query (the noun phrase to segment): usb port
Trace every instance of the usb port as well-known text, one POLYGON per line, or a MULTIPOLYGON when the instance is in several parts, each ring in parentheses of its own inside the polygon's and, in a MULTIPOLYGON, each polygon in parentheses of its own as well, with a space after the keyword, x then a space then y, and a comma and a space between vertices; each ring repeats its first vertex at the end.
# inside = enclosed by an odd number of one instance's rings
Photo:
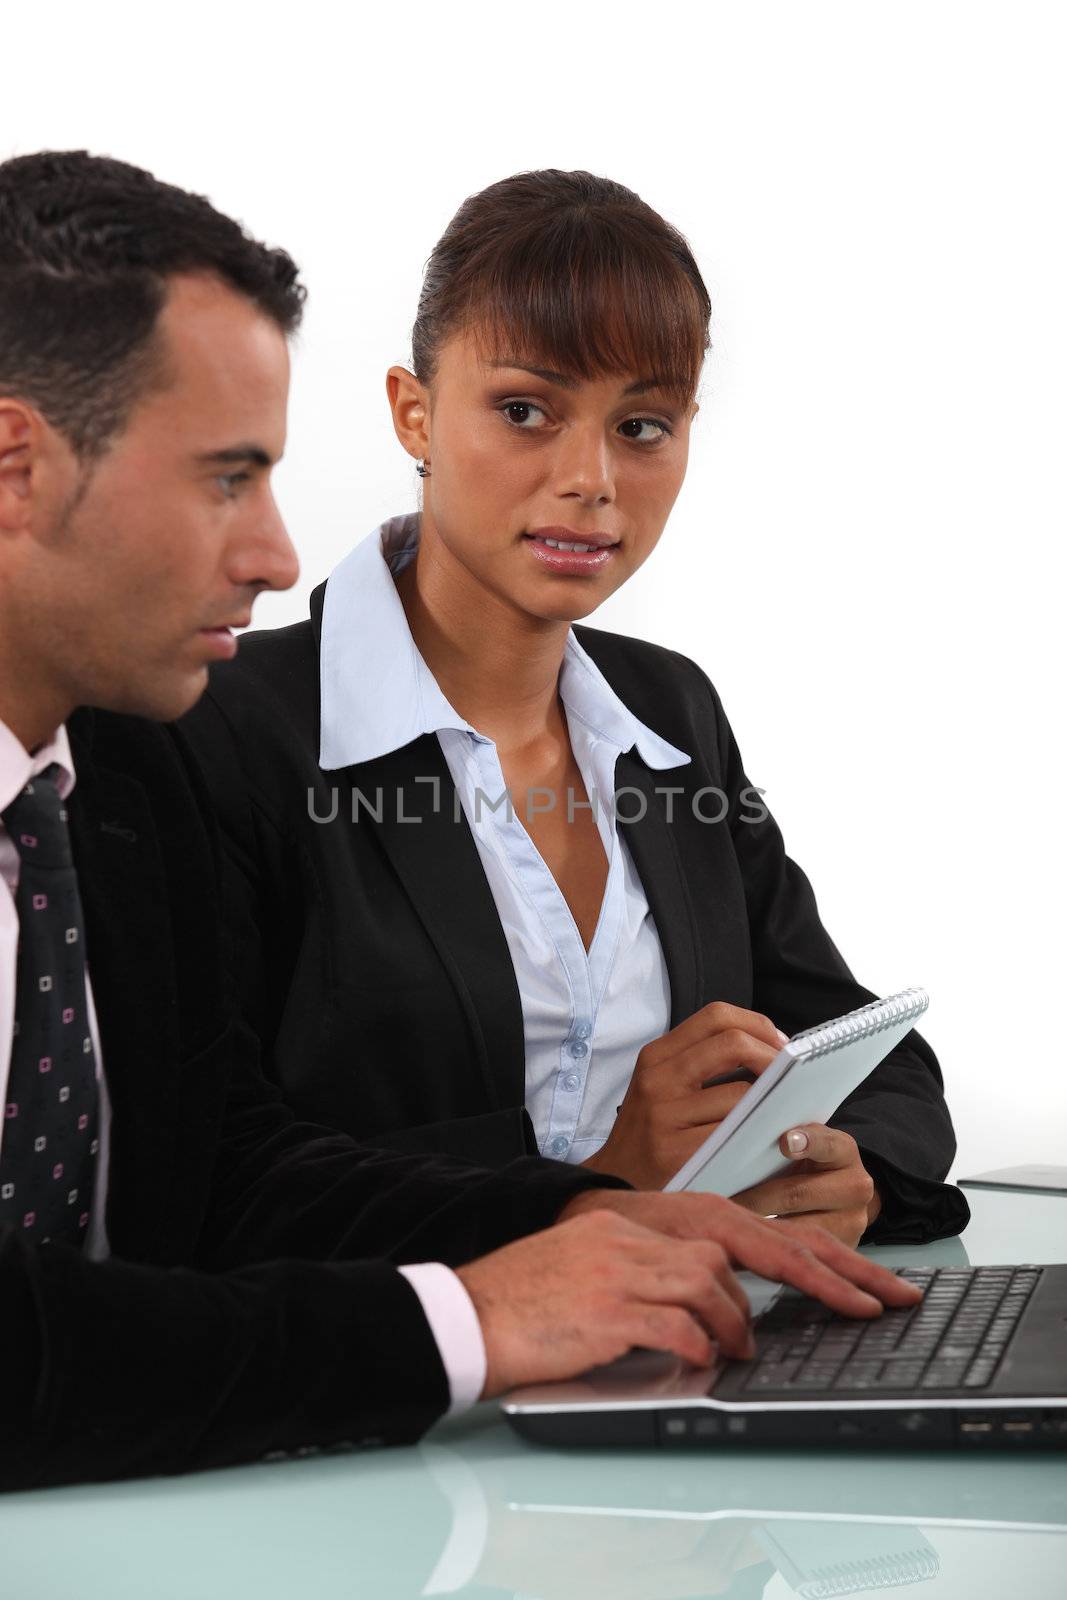
POLYGON ((960 1424, 960 1431, 964 1433, 988 1433, 992 1431, 992 1423, 988 1421, 965 1421, 960 1424))
POLYGON ((1032 1421, 1005 1421, 1002 1426, 1005 1433, 1028 1433, 1033 1431, 1034 1425, 1032 1421))

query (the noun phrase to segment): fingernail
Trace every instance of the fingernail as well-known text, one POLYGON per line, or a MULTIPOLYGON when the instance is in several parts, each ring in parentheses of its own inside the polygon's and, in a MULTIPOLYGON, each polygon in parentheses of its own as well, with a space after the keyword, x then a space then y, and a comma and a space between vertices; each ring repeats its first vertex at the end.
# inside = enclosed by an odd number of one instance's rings
POLYGON ((802 1130, 794 1129, 787 1134, 786 1141, 790 1151, 794 1155, 800 1155, 807 1150, 809 1143, 808 1137, 802 1130))
POLYGON ((789 1042, 789 1036, 780 1029, 776 1028, 776 1032, 780 1040, 783 1045, 789 1042))

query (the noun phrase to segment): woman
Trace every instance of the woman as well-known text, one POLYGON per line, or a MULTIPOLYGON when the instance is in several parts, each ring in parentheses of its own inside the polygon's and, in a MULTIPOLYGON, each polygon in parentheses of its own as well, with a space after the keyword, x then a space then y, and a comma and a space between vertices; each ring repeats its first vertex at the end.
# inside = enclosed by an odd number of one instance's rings
MULTIPOLYGON (((628 188, 583 172, 544 171, 505 179, 465 202, 430 256, 413 334, 413 368, 390 367, 386 384, 396 434, 424 482, 422 511, 389 519, 346 558, 313 597, 311 623, 248 636, 182 728, 202 761, 224 827, 239 990, 275 1077, 297 1112, 368 1140, 444 1149, 496 1164, 529 1149, 617 1173, 639 1186, 661 1187, 744 1092, 744 1081, 707 1086, 722 1075, 761 1072, 788 1034, 868 1002, 820 922, 811 890, 748 778, 714 688, 695 664, 659 646, 574 626, 628 579, 655 548, 683 481, 711 306, 686 241, 628 188)), ((933 1053, 914 1032, 845 1103, 829 1127, 788 1130, 789 1174, 736 1197, 761 1213, 818 1220, 852 1244, 862 1236, 927 1238, 959 1230, 968 1215, 961 1195, 941 1183, 955 1146, 933 1053)))

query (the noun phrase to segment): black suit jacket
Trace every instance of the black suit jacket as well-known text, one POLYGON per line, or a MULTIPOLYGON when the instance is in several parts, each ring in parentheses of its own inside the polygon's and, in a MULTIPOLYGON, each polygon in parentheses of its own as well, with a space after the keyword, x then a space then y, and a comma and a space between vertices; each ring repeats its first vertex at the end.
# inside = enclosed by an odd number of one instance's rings
POLYGON ((0 1228, 0 1486, 11 1487, 213 1466, 307 1446, 411 1441, 449 1405, 447 1378, 416 1294, 391 1263, 437 1260, 456 1265, 553 1221, 564 1203, 591 1175, 535 1158, 492 1172, 458 1161, 361 1149, 334 1130, 299 1123, 260 1071, 258 1041, 236 1015, 220 957, 219 860, 203 795, 165 730, 137 720, 79 711, 69 724, 77 780, 68 807, 86 926, 86 945, 113 1116, 106 1217, 113 1259, 93 1264, 72 1247, 30 1248, 12 1224, 0 1228))
MULTIPOLYGON (((226 909, 244 1013, 263 1044, 266 1067, 299 1114, 393 1146, 452 1151, 495 1165, 535 1148, 525 1110, 523 1021, 515 974, 498 913, 436 735, 425 735, 387 756, 328 774, 319 767, 319 650, 324 584, 312 596, 310 622, 244 636, 237 659, 213 668, 208 693, 174 733, 201 765, 223 832, 227 865, 226 909)), ((763 1011, 789 1034, 858 1007, 875 997, 857 983, 821 923, 808 879, 788 856, 772 816, 758 823, 736 743, 712 684, 694 662, 661 647, 579 626, 576 635, 625 703, 658 733, 694 757, 687 768, 652 773, 634 751, 620 757, 616 777, 625 832, 659 932, 670 978, 673 1027, 713 999, 763 1011), (729 797, 726 820, 708 823, 720 806, 710 787, 729 797)), ((912 1031, 832 1119, 855 1136, 883 1196, 884 1210, 868 1238, 928 1239, 960 1230, 969 1214, 961 1192, 942 1183, 956 1148, 937 1062, 928 1044, 912 1031)))

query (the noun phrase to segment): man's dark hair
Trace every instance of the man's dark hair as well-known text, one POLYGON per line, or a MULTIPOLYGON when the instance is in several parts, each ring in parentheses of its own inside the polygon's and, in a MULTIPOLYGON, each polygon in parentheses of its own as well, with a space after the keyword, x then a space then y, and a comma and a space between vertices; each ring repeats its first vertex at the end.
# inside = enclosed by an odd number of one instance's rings
POLYGON ((161 366, 154 332, 172 274, 207 271, 247 297, 288 336, 299 326, 306 294, 290 255, 253 240, 236 221, 219 213, 205 197, 191 194, 127 163, 79 152, 40 152, 0 162, 0 395, 15 396, 33 404, 84 461, 96 459, 125 424, 135 402, 160 378, 161 366))

